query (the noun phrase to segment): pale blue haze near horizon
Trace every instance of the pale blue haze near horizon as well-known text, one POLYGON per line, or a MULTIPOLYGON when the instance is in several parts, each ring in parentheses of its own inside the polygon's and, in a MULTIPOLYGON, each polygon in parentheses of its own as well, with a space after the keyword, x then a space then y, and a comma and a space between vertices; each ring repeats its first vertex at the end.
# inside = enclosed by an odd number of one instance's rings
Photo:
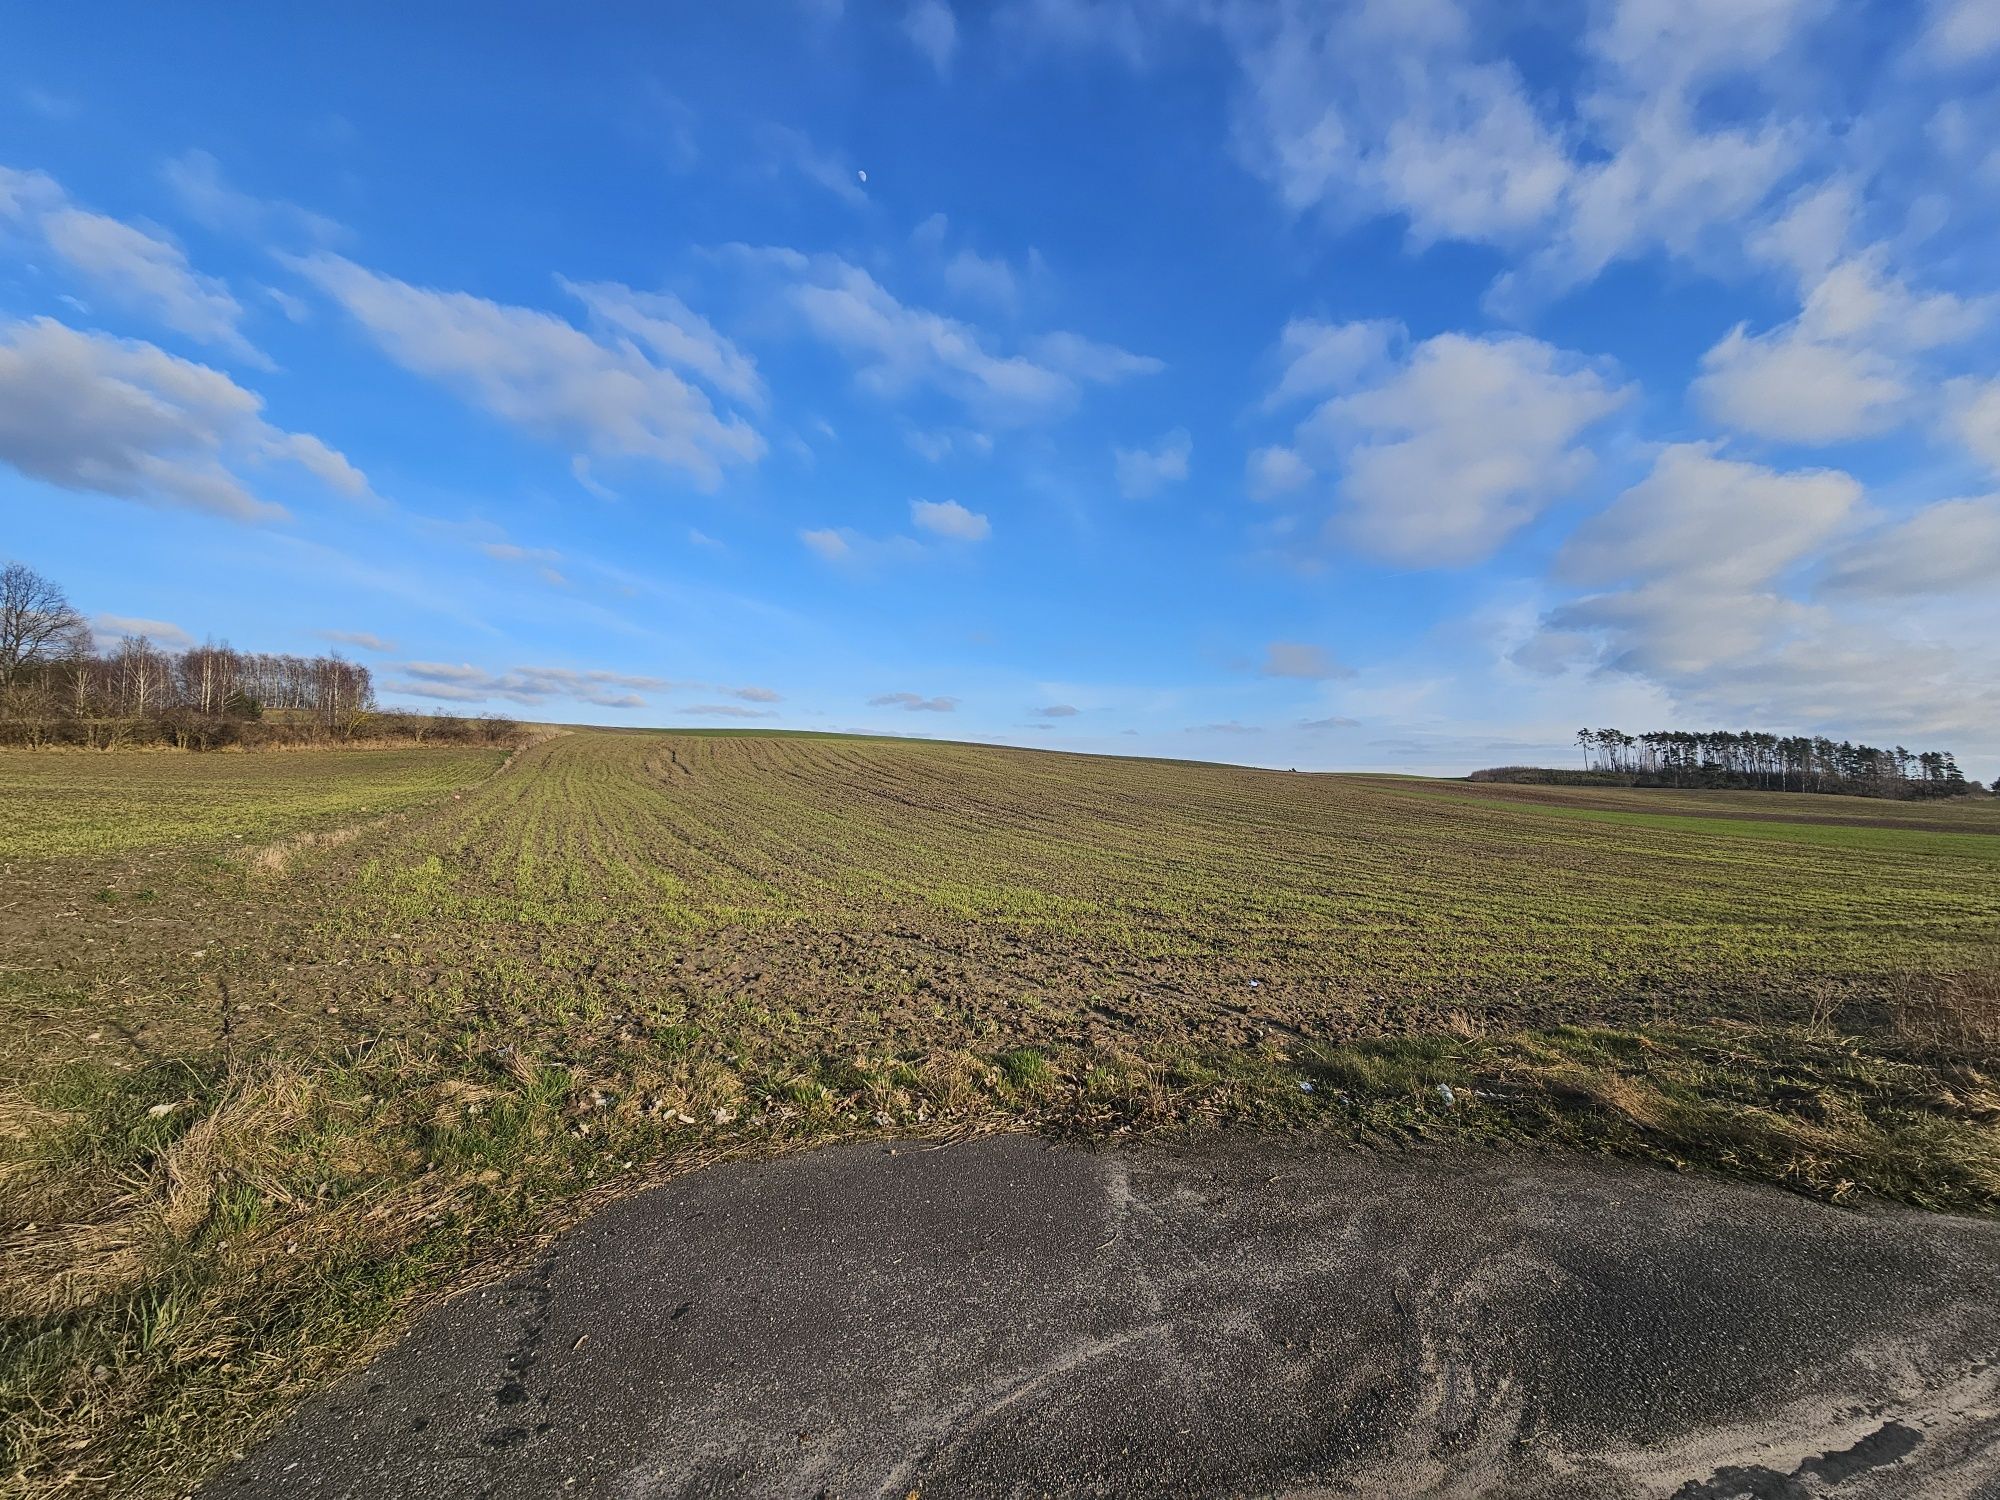
POLYGON ((1517 7, 1438 0, 1005 0, 984 4, 767 1, 737 5, 15 5, 0 28, 0 551, 56 578, 102 633, 348 654, 370 665, 385 702, 575 722, 861 730, 1314 768, 1448 771, 1523 760, 1568 764, 1576 728, 1749 727, 1950 749, 1982 780, 2000 766, 2000 0, 1541 0, 1517 7))

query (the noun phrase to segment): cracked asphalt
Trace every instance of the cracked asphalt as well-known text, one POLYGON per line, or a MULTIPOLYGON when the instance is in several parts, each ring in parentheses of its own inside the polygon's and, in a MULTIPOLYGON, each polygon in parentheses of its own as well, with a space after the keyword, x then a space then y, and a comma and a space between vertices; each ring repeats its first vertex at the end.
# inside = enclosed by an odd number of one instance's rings
POLYGON ((948 1147, 872 1142, 694 1174, 606 1209, 517 1276, 439 1307, 365 1371, 307 1404, 270 1442, 209 1485, 208 1500, 398 1497, 940 1496, 1292 1494, 1802 1500, 1812 1497, 2000 1497, 2000 1224, 1880 1208, 1838 1209, 1766 1188, 1564 1155, 1459 1151, 1353 1152, 1303 1138, 1231 1137, 1093 1151, 1013 1135, 948 1147))

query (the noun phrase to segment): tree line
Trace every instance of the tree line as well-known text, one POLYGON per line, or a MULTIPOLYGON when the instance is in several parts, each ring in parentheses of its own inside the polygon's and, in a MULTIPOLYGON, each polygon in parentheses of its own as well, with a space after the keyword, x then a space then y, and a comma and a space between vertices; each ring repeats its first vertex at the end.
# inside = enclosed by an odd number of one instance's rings
POLYGON ((0 743, 31 746, 74 745, 107 748, 138 744, 163 744, 186 749, 377 740, 492 742, 512 738, 520 727, 510 720, 431 716, 378 710, 370 669, 333 653, 313 656, 240 651, 220 642, 169 650, 136 633, 102 646, 58 585, 19 562, 0 569, 0 743))
POLYGON ((1583 728, 1574 737, 1584 764, 1581 772, 1547 768, 1507 767, 1476 773, 1474 780, 1587 781, 1602 784, 1688 788, 1726 788, 1910 798, 1958 796, 1983 789, 1964 775, 1950 751, 1913 752, 1899 745, 1887 749, 1823 736, 1785 735, 1749 730, 1662 730, 1633 735, 1614 728, 1583 728))

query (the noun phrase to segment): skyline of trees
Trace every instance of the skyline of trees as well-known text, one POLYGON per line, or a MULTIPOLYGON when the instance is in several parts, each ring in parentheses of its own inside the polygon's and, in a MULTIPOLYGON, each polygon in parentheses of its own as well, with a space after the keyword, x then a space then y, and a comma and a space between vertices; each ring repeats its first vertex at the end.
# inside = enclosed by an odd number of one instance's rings
POLYGON ((164 649, 142 634, 128 634, 103 647, 55 583, 16 562, 0 570, 0 742, 26 745, 69 744, 103 748, 140 743, 162 743, 195 750, 223 745, 329 741, 362 735, 403 739, 500 739, 516 732, 514 721, 378 712, 371 670, 334 652, 318 655, 240 651, 215 640, 181 649, 164 649))
POLYGON ((1575 737, 1587 772, 1636 777, 1634 784, 1698 788, 1723 786, 1785 791, 1846 792, 1903 797, 1959 795, 1972 787, 1949 751, 1911 751, 1900 745, 1887 749, 1824 736, 1786 735, 1750 730, 1657 730, 1633 736, 1614 728, 1579 729, 1575 737))

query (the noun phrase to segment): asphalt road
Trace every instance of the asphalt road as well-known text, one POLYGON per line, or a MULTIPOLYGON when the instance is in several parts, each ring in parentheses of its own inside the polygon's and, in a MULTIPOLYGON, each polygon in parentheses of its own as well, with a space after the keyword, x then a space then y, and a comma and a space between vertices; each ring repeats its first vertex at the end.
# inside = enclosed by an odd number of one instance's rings
POLYGON ((1766 1189, 1564 1156, 1438 1152, 1371 1154, 1245 1137, 1094 1153, 1015 1136, 948 1147, 858 1145, 694 1175, 608 1209, 515 1278, 444 1305, 359 1377, 324 1395, 207 1492, 222 1497, 548 1497, 1268 1494, 1795 1500, 1815 1496, 2000 1497, 2000 1225, 1897 1211, 1836 1209, 1766 1189))

